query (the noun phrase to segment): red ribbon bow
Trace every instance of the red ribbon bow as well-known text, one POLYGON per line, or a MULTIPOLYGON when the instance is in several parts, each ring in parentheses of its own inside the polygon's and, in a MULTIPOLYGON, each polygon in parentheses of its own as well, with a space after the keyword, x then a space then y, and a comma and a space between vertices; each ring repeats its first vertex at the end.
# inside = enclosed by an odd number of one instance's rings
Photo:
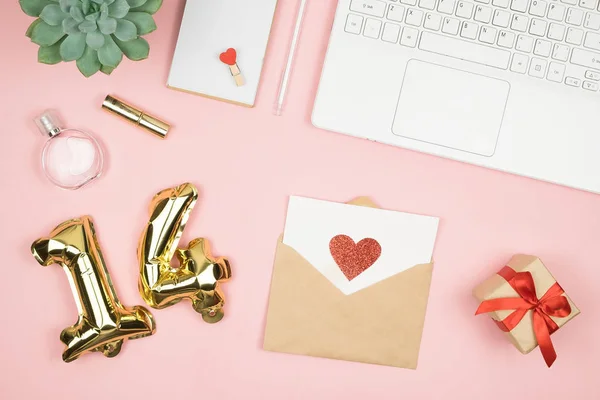
POLYGON ((515 328, 520 322, 529 310, 533 310, 533 327, 535 336, 546 364, 550 367, 557 357, 550 335, 560 328, 550 317, 567 317, 571 312, 571 307, 566 297, 561 295, 565 292, 557 282, 551 286, 541 299, 537 298, 534 281, 530 272, 517 272, 507 265, 498 274, 507 281, 520 297, 494 299, 483 301, 477 310, 475 315, 502 310, 516 310, 503 320, 496 322, 503 331, 508 332, 515 328))

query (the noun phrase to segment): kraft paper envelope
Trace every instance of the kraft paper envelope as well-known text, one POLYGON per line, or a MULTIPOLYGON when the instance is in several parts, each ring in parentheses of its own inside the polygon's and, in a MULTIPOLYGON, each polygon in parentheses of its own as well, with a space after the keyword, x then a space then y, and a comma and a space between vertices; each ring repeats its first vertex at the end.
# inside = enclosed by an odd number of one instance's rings
MULTIPOLYGON (((283 243, 280 237, 275 258, 264 340, 264 349, 272 351, 416 369, 433 268, 433 263, 418 265, 350 295, 345 295, 297 252, 283 243)), ((377 208, 368 198, 358 198, 350 204, 377 208)))

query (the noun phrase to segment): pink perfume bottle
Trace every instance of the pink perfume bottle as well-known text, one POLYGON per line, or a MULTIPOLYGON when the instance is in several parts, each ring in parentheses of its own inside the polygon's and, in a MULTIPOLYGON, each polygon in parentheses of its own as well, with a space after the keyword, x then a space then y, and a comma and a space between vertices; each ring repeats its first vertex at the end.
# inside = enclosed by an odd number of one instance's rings
POLYGON ((63 129, 60 120, 54 111, 48 110, 34 120, 42 135, 50 137, 44 147, 42 155, 42 167, 48 179, 58 187, 74 190, 82 187, 101 175, 103 167, 103 152, 95 138, 89 134, 75 129, 63 129))

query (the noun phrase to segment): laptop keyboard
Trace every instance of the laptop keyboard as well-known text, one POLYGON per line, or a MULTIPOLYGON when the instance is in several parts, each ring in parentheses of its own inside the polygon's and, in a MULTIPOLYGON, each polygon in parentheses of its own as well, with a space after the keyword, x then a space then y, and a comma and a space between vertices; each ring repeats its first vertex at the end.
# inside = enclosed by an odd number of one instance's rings
POLYGON ((555 83, 559 83, 593 92, 598 92, 600 83, 600 0, 386 0, 352 0, 345 25, 347 33, 461 59, 555 83))

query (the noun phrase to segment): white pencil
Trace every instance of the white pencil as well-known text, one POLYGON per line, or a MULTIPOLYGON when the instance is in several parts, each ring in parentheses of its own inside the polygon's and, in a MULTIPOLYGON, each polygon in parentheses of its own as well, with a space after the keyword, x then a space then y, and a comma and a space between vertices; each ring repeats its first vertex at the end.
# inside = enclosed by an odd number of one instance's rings
POLYGON ((292 69, 299 37, 305 12, 307 0, 300 0, 298 10, 296 23, 288 54, 287 61, 284 71, 283 71, 277 99, 275 106, 275 114, 279 116, 282 115, 282 112, 286 95, 288 84, 292 69))

